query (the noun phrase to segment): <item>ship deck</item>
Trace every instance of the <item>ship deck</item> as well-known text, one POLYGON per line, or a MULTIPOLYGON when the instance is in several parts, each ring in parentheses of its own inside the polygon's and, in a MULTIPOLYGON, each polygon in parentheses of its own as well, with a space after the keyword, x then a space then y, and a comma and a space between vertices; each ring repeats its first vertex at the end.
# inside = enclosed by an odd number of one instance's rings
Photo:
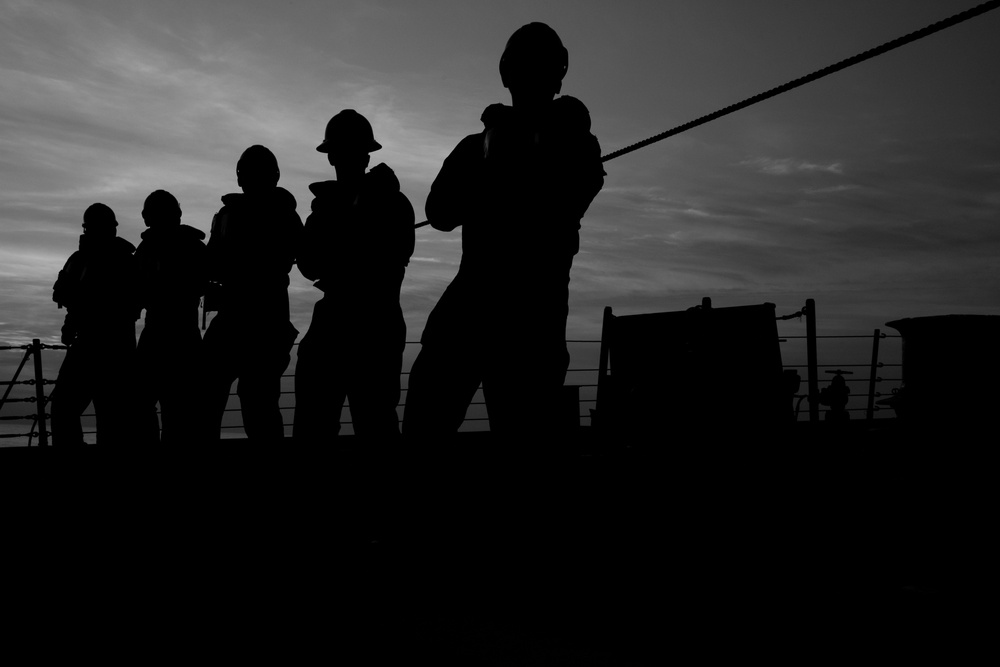
POLYGON ((779 439, 764 433, 736 445, 701 434, 658 447, 622 448, 582 431, 574 449, 510 448, 483 434, 464 434, 447 443, 376 454, 344 439, 336 446, 226 441, 192 449, 108 450, 95 446, 73 451, 23 449, 0 451, 2 469, 25 489, 18 511, 21 540, 10 542, 34 573, 28 603, 38 619, 55 613, 80 628, 114 628, 181 656, 203 650, 282 659, 355 656, 339 664, 534 665, 655 665, 679 658, 700 660, 755 656, 798 663, 828 656, 925 656, 935 649, 952 658, 987 635, 979 607, 995 589, 986 536, 988 473, 967 450, 904 441, 893 421, 841 430, 798 430, 779 439), (116 616, 92 616, 95 599, 110 602, 116 616))

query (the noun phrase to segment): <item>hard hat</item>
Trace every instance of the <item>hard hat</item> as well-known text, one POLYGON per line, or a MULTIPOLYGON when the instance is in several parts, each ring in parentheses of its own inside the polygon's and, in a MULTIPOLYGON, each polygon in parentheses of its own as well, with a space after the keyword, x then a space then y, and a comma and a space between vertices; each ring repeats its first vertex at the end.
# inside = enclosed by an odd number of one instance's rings
POLYGON ((568 70, 568 53, 556 32, 545 23, 534 22, 525 25, 514 32, 508 41, 500 61, 499 68, 503 85, 506 89, 520 81, 533 79, 556 84, 560 83, 568 70))
POLYGON ((102 203, 94 203, 85 210, 83 218, 83 230, 89 230, 98 231, 102 229, 115 229, 118 225, 115 214, 111 208, 102 203))
POLYGON ((172 194, 167 191, 161 189, 153 192, 145 199, 141 217, 145 219, 151 215, 161 214, 169 218, 180 218, 182 212, 177 200, 172 194))
POLYGON ((368 120, 352 109, 345 109, 331 118, 326 127, 324 141, 318 146, 316 150, 324 153, 339 152, 343 150, 354 150, 369 153, 379 150, 383 146, 374 140, 372 127, 368 120))
POLYGON ((280 172, 275 155, 267 148, 261 145, 253 145, 243 152, 237 163, 237 175, 240 182, 254 183, 276 184, 280 177, 280 172))

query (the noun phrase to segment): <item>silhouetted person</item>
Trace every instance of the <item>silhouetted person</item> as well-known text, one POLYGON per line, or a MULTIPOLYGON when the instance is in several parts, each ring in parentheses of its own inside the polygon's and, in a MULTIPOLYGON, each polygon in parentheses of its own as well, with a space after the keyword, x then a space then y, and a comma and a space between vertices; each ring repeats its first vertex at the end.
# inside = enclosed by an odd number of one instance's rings
POLYGON ((205 334, 203 350, 207 369, 206 383, 209 437, 218 437, 231 385, 237 379, 244 427, 248 438, 274 440, 283 438, 282 416, 279 409, 280 379, 290 360, 289 353, 298 333, 290 321, 288 292, 289 276, 302 228, 294 197, 285 189, 277 186, 280 174, 276 158, 267 148, 256 144, 244 151, 237 164, 237 181, 244 192, 227 194, 222 197, 224 205, 213 219, 208 246, 210 280, 216 284, 217 313, 205 334))
POLYGON ((201 362, 201 336, 198 326, 198 308, 207 280, 205 232, 181 223, 182 212, 175 196, 163 190, 156 190, 146 198, 141 214, 147 227, 135 255, 138 274, 139 305, 146 310, 145 324, 139 339, 137 351, 139 378, 142 388, 139 398, 142 439, 148 442, 181 443, 189 440, 197 434, 200 407, 199 394, 201 362), (159 423, 156 414, 157 401, 161 410, 159 423))
POLYGON ((551 432, 557 428, 558 399, 570 357, 565 340, 570 269, 579 247, 580 220, 604 182, 599 143, 590 131, 590 114, 582 102, 569 96, 556 97, 568 66, 568 54, 555 32, 545 24, 531 23, 517 30, 510 38, 499 64, 503 85, 510 90, 513 106, 491 104, 482 115, 485 131, 464 138, 445 161, 426 201, 427 218, 437 230, 450 231, 461 225, 463 253, 459 271, 431 313, 422 336, 422 348, 410 373, 403 435, 429 436, 456 432, 474 393, 482 381, 492 432, 508 435, 514 431, 551 432))
POLYGON ((58 375, 51 402, 53 445, 84 445, 81 416, 92 401, 97 417, 97 439, 99 444, 122 444, 135 438, 133 427, 133 373, 136 344, 135 323, 139 314, 135 292, 134 245, 116 235, 117 221, 114 212, 105 204, 95 203, 86 209, 78 250, 72 254, 59 274, 53 290, 53 301, 68 310, 62 332, 62 342, 69 347, 58 375))
POLYGON ((847 385, 843 374, 850 374, 850 371, 836 370, 829 386, 820 390, 819 403, 831 407, 825 414, 824 419, 829 421, 842 422, 850 420, 850 415, 846 408, 849 399, 850 389, 847 385))
POLYGON ((340 432, 339 417, 346 397, 349 402, 355 434, 364 439, 395 439, 399 434, 397 408, 400 396, 400 377, 406 328, 399 302, 401 282, 414 247, 414 212, 393 171, 382 162, 366 173, 371 153, 382 148, 374 139, 370 122, 353 110, 343 110, 328 122, 324 141, 318 148, 336 170, 337 180, 310 184, 314 197, 298 256, 298 267, 325 295, 315 304, 311 326, 299 345, 295 384, 296 400, 294 435, 297 440, 317 442, 340 432))

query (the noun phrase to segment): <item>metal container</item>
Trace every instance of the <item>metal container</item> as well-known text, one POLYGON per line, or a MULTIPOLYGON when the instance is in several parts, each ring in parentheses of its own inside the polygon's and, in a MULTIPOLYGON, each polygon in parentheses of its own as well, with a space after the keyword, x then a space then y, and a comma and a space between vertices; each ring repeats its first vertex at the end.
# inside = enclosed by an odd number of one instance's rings
POLYGON ((892 403, 901 421, 917 426, 979 427, 992 420, 994 411, 1000 406, 1000 385, 997 381, 1000 368, 1000 316, 984 315, 945 315, 902 319, 886 323, 902 335, 902 386, 892 403))

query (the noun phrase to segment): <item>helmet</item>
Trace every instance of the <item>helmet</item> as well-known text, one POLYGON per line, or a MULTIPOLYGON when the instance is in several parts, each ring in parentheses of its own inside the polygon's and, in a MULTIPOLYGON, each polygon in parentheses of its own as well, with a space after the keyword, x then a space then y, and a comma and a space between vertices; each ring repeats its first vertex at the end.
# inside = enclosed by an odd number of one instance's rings
POLYGON ((317 147, 317 151, 325 153, 337 152, 343 150, 355 150, 367 153, 379 150, 382 146, 374 140, 372 127, 369 121, 357 112, 351 109, 345 109, 331 118, 326 127, 324 141, 317 147))
POLYGON ((545 23, 534 22, 523 26, 514 32, 508 41, 500 61, 499 68, 503 85, 507 88, 522 81, 530 80, 559 85, 567 72, 568 66, 568 53, 556 32, 545 23))
POLYGON ((280 177, 280 172, 276 158, 269 149, 261 145, 253 145, 243 152, 237 163, 237 174, 238 180, 241 184, 264 185, 276 185, 280 177))
POLYGON ((182 212, 177 199, 170 193, 161 189, 151 193, 145 200, 142 212, 143 219, 147 221, 147 225, 151 220, 179 220, 181 216, 182 212))
POLYGON ((85 232, 92 232, 113 231, 118 225, 115 214, 111 208, 102 203, 95 203, 88 207, 84 213, 82 226, 85 232))

